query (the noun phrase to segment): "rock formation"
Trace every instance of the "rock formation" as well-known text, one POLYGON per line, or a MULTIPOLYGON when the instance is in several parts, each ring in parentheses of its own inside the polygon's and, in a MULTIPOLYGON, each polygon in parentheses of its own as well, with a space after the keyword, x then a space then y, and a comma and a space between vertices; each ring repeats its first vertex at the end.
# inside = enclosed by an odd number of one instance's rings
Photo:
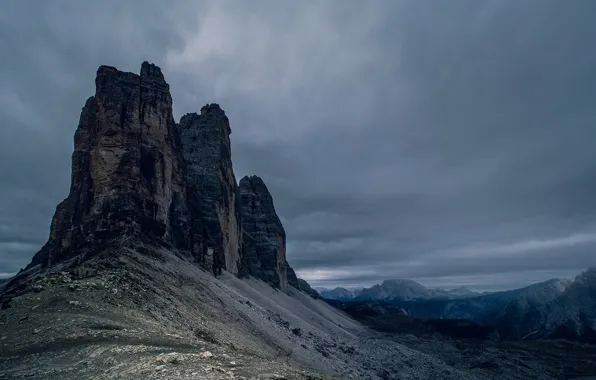
POLYGON ((240 189, 242 208, 243 247, 242 254, 244 266, 249 274, 266 282, 277 288, 285 291, 288 285, 286 261, 286 235, 282 224, 275 210, 271 194, 262 179, 256 176, 242 178, 239 185, 240 189))
POLYGON ((311 297, 316 299, 320 297, 319 293, 310 286, 306 280, 299 278, 297 279, 298 285, 298 289, 302 291, 311 296, 311 297))
POLYGON ((77 262, 93 256, 113 243, 119 244, 124 239, 171 248, 204 268, 217 274, 223 269, 235 275, 251 274, 284 291, 288 288, 288 273, 292 273, 290 284, 300 290, 298 281, 286 261, 285 248, 286 238, 284 229, 275 211, 271 194, 259 177, 246 177, 241 182, 242 189, 237 185, 232 166, 229 120, 218 104, 207 104, 199 112, 184 115, 178 125, 174 121, 170 91, 161 71, 156 65, 143 62, 140 75, 121 71, 109 66, 101 66, 97 71, 95 95, 89 98, 83 108, 75 135, 70 194, 57 208, 52 222, 49 240, 35 256, 27 268, 51 266, 77 258, 77 262), (242 232, 243 223, 247 233, 242 232))
POLYGON ((121 236, 136 236, 180 244, 174 237, 180 235, 173 230, 185 230, 188 217, 185 205, 185 182, 181 174, 183 165, 179 153, 179 142, 175 135, 172 102, 168 86, 159 68, 144 61, 140 75, 118 71, 114 67, 102 66, 97 71, 95 96, 88 99, 83 109, 75 136, 75 148, 72 157, 72 175, 70 192, 67 198, 58 205, 52 222, 49 240, 33 259, 30 267, 38 264, 49 265, 69 259, 86 251, 100 248, 105 243, 121 236))
POLYGON ((202 231, 194 236, 191 243, 193 252, 200 252, 201 264, 207 267, 213 267, 215 272, 220 268, 224 268, 229 272, 237 275, 240 263, 241 235, 240 210, 238 188, 232 167, 229 120, 222 109, 216 103, 202 107, 200 115, 193 113, 182 116, 177 128, 182 142, 182 150, 187 169, 189 205, 193 216, 193 231, 202 231))
POLYGON ((297 289, 300 287, 297 276, 295 272, 291 266, 286 261, 287 275, 288 285, 293 287, 297 289))
POLYGON ((237 274, 240 260, 240 229, 237 187, 231 163, 229 121, 216 103, 203 107, 200 115, 190 114, 184 116, 176 129, 172 111, 172 101, 168 86, 159 68, 146 62, 142 66, 140 75, 119 71, 113 67, 101 66, 97 72, 95 96, 88 99, 83 109, 75 138, 75 148, 72 158, 72 176, 69 196, 58 206, 52 222, 49 241, 35 256, 29 267, 39 264, 46 266, 100 250, 106 244, 122 237, 132 237, 153 243, 169 245, 190 256, 202 266, 216 273, 222 269, 237 274))

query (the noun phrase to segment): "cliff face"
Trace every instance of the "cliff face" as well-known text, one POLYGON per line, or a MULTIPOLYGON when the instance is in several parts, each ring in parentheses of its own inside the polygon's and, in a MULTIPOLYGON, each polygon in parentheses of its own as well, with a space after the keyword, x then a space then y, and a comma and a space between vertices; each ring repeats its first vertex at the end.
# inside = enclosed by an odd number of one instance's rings
POLYGON ((38 264, 48 265, 65 260, 79 253, 81 249, 91 249, 117 237, 128 236, 139 236, 184 245, 184 239, 179 232, 186 229, 188 217, 185 205, 185 183, 181 174, 183 165, 179 152, 179 143, 173 128, 172 101, 168 86, 159 68, 146 62, 142 66, 140 75, 123 72, 108 66, 101 66, 97 71, 95 96, 88 99, 82 111, 79 125, 75 135, 75 148, 72 157, 72 177, 69 195, 57 208, 52 223, 49 241, 35 256, 30 266, 38 264))
POLYGON ((182 117, 177 127, 182 143, 182 151, 187 169, 187 181, 189 200, 189 207, 193 216, 192 226, 193 232, 192 249, 201 259, 201 264, 208 268, 213 268, 216 273, 221 267, 234 274, 238 274, 242 241, 238 189, 232 166, 229 121, 223 110, 216 103, 202 107, 200 115, 193 113, 182 117))
POLYGON ((288 285, 293 287, 297 289, 301 288, 300 287, 297 276, 295 272, 291 266, 286 261, 287 275, 288 285))
POLYGON ((244 267, 250 275, 259 278, 275 287, 285 291, 288 285, 286 254, 286 235, 282 224, 275 210, 272 196, 262 179, 256 176, 242 178, 239 185, 240 189, 242 210, 243 249, 242 254, 244 267))
POLYGON ((29 267, 39 264, 46 266, 67 260, 83 253, 87 254, 118 238, 133 237, 153 243, 170 245, 193 258, 198 264, 216 273, 224 269, 234 274, 238 273, 241 239, 237 187, 231 163, 229 122, 223 111, 215 104, 203 107, 200 115, 190 114, 183 117, 177 129, 172 112, 172 101, 168 86, 159 68, 146 62, 142 66, 140 75, 119 71, 113 67, 101 66, 97 72, 95 96, 88 99, 83 109, 75 136, 75 148, 72 158, 72 176, 69 196, 57 207, 52 223, 49 241, 35 256, 29 267))
POLYGON ((140 74, 119 71, 114 67, 102 66, 97 70, 95 95, 89 98, 83 108, 74 140, 71 186, 68 197, 58 205, 52 221, 49 240, 34 257, 28 268, 52 266, 76 257, 78 262, 104 250, 108 245, 123 239, 169 247, 215 274, 225 270, 236 275, 251 274, 284 291, 290 285, 301 290, 298 280, 287 263, 285 250, 286 238, 284 229, 275 211, 271 194, 259 177, 246 177, 237 185, 231 161, 230 124, 224 111, 216 104, 205 105, 199 112, 183 116, 178 125, 174 122, 170 92, 161 70, 155 65, 143 62, 140 74))

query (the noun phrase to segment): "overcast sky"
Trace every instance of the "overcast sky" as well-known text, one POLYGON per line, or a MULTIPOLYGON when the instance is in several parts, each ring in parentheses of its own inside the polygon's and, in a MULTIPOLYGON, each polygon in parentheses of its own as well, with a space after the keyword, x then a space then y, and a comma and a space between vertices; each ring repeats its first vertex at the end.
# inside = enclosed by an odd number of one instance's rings
POLYGON ((462 285, 475 289, 511 288, 554 277, 571 277, 596 262, 596 0, 424 1, 160 1, 3 0, 0 21, 0 277, 23 268, 47 238, 54 207, 68 194, 73 136, 83 103, 94 91, 94 74, 101 63, 138 73, 143 59, 160 65, 172 90, 176 119, 210 102, 218 102, 230 117, 233 161, 237 178, 250 174, 260 175, 268 185, 288 235, 288 262, 313 285, 326 287, 370 285, 388 278, 412 278, 428 286, 452 287, 462 285))

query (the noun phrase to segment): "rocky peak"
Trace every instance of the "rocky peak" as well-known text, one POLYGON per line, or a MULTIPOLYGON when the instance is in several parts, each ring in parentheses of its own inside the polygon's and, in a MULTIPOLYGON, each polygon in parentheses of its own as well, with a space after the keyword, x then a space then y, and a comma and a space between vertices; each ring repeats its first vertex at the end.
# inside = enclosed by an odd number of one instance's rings
POLYGON ((287 270, 286 273, 287 277, 288 285, 293 287, 297 289, 301 288, 300 287, 297 276, 295 272, 286 260, 286 266, 287 270))
POLYGON ((286 235, 282 224, 275 210, 272 197, 267 187, 261 178, 256 176, 242 177, 239 184, 242 203, 243 257, 243 265, 247 273, 264 281, 279 289, 286 290, 288 285, 288 272, 286 258, 286 235))
POLYGON ((263 181, 257 176, 246 177, 237 185, 232 166, 229 119, 218 104, 207 104, 197 113, 185 114, 177 125, 173 120, 171 92, 160 68, 144 61, 139 74, 121 71, 111 66, 100 66, 95 79, 96 91, 84 104, 74 139, 71 186, 68 197, 57 206, 48 241, 34 257, 28 268, 52 266, 67 262, 73 264, 126 241, 167 247, 216 274, 224 269, 233 274, 251 274, 283 290, 288 289, 288 276, 292 286, 309 291, 299 281, 287 263, 285 253, 286 238, 284 229, 275 211, 272 197, 263 181), (242 214, 247 233, 242 233, 242 214), (242 250, 243 240, 247 246, 242 250))
POLYGON ((187 185, 190 211, 195 216, 191 222, 193 234, 191 245, 202 265, 208 268, 213 268, 215 272, 224 269, 234 274, 238 274, 240 261, 241 237, 240 211, 238 189, 232 166, 230 135, 231 131, 228 118, 218 104, 208 104, 201 108, 200 115, 193 113, 184 115, 177 127, 181 142, 183 155, 186 166, 187 185))
POLYGON ((30 266, 38 264, 50 264, 66 260, 84 251, 99 249, 105 243, 118 237, 135 236, 172 244, 173 228, 180 228, 187 216, 171 211, 185 201, 185 183, 181 174, 183 166, 177 147, 169 88, 159 68, 149 63, 143 63, 140 75, 120 71, 110 66, 101 66, 97 71, 95 96, 88 99, 82 111, 78 128, 75 134, 75 147, 72 159, 72 181, 69 195, 57 208, 52 223, 49 241, 34 258, 30 266))
POLYGON ((161 83, 167 86, 167 84, 160 68, 154 64, 144 61, 141 67, 141 72, 140 76, 147 80, 151 79, 156 82, 161 83))

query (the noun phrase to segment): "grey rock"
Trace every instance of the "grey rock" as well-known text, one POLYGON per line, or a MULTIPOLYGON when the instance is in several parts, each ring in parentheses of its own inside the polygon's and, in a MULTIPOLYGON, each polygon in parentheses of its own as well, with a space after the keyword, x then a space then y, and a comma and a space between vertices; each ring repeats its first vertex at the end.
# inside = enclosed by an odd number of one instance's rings
MULTIPOLYGON (((101 66, 97 71, 95 95, 89 98, 83 108, 75 137, 75 147, 72 159, 72 175, 69 195, 57 208, 52 222, 49 240, 35 256, 26 270, 37 267, 50 267, 70 260, 70 265, 76 266, 71 259, 86 260, 113 245, 119 246, 123 240, 140 241, 156 246, 172 247, 208 270, 218 273, 223 269, 237 275, 240 263, 241 245, 240 200, 231 162, 230 129, 228 118, 216 103, 202 107, 200 115, 192 114, 185 115, 176 127, 172 113, 172 101, 168 86, 158 66, 143 62, 140 75, 120 71, 111 66, 101 66)), ((16 288, 21 278, 16 278, 7 288, 16 288)), ((118 262, 107 264, 116 267, 118 262)))
POLYGON ((158 66, 143 62, 140 75, 121 71, 109 66, 101 66, 97 71, 95 96, 90 97, 83 108, 74 140, 74 152, 72 156, 72 175, 69 196, 58 205, 52 222, 49 240, 35 256, 28 268, 41 264, 47 266, 59 263, 78 255, 97 252, 107 243, 117 238, 134 236, 143 239, 172 242, 173 229, 179 229, 187 217, 184 207, 173 213, 173 209, 184 203, 185 193, 185 182, 181 175, 183 164, 177 146, 169 87, 158 66))
POLYGON ((239 184, 242 203, 242 216, 243 248, 242 252, 243 266, 247 273, 268 283, 276 288, 286 291, 288 286, 286 252, 286 235, 282 224, 275 210, 271 194, 262 179, 256 176, 242 177, 239 184))
POLYGON ((297 289, 301 288, 300 287, 297 276, 296 276, 295 272, 291 266, 286 262, 288 284, 293 287, 297 289))
POLYGON ((232 166, 230 137, 231 130, 228 118, 218 104, 210 104, 203 107, 200 114, 192 113, 184 115, 177 126, 182 144, 182 150, 187 169, 189 205, 192 216, 192 223, 191 249, 204 267, 211 268, 216 272, 225 269, 232 274, 238 274, 240 262, 241 244, 240 200, 238 194, 238 188, 232 166))
POLYGON ((548 312, 547 305, 558 297, 571 285, 571 281, 554 279, 546 282, 541 287, 532 287, 521 294, 507 304, 499 313, 495 321, 495 325, 499 334, 502 339, 519 339, 523 338, 537 329, 539 325, 545 322, 548 312))
POLYGON ((300 290, 306 293, 312 297, 316 299, 321 298, 318 292, 311 287, 306 280, 298 278, 297 282, 298 280, 299 290, 300 290))

